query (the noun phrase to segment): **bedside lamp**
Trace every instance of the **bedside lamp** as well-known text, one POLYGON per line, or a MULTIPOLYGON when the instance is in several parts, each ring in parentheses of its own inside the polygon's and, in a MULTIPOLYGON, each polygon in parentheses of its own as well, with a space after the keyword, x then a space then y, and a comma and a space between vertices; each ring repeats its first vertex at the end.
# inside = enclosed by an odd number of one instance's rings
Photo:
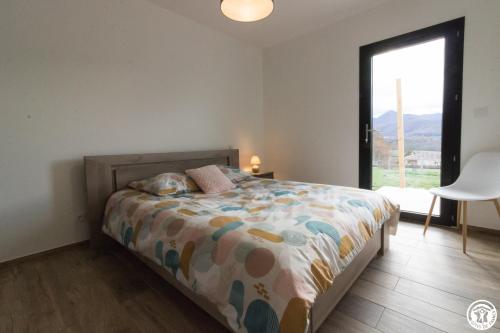
POLYGON ((252 172, 254 173, 258 173, 259 171, 259 167, 261 163, 261 162, 260 158, 256 155, 255 155, 251 157, 250 163, 252 166, 252 172))

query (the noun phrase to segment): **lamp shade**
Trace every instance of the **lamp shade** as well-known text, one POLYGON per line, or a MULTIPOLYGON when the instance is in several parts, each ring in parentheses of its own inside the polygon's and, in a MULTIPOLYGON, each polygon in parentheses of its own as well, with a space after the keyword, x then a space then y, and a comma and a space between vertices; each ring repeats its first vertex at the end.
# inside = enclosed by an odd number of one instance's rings
POLYGON ((221 0, 221 10, 224 15, 233 20, 243 22, 250 22, 257 21, 263 19, 271 14, 274 8, 274 4, 273 0, 221 0))
POLYGON ((261 162, 260 158, 256 155, 255 155, 251 157, 250 164, 253 165, 260 165, 261 163, 261 162))

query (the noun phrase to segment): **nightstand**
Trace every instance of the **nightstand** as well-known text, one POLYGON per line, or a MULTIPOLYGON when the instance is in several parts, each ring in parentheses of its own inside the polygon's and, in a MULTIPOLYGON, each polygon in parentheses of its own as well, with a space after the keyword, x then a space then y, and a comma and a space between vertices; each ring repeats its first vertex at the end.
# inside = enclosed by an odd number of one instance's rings
POLYGON ((259 178, 274 179, 274 172, 272 171, 268 171, 270 172, 266 172, 252 173, 252 176, 259 178))

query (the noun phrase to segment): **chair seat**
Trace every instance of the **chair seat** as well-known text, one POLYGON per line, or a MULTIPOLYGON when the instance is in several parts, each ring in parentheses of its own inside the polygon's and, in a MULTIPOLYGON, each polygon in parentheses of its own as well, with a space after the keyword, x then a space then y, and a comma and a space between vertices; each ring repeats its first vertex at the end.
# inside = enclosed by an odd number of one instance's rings
POLYGON ((478 193, 477 189, 473 190, 475 191, 457 187, 459 186, 449 185, 451 186, 447 186, 438 188, 433 188, 428 190, 433 194, 446 199, 461 201, 481 201, 492 200, 498 198, 496 194, 484 193, 478 193))

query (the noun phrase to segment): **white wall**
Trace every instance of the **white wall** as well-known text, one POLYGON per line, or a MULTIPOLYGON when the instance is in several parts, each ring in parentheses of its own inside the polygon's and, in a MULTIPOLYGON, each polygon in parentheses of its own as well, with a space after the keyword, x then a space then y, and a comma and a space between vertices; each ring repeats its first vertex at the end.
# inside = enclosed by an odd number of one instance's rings
MULTIPOLYGON (((477 151, 500 148, 500 42, 500 0, 399 0, 390 2, 358 15, 333 24, 323 29, 267 49, 264 53, 264 100, 266 151, 267 161, 280 177, 308 181, 354 186, 358 185, 358 83, 359 47, 374 42, 462 16, 466 17, 463 100, 462 163, 477 151), (487 106, 487 112, 480 111, 487 106)), ((500 229, 500 222, 492 203, 471 204, 470 224, 491 228, 500 229)))
POLYGON ((77 217, 85 212, 84 185, 82 157, 86 155, 159 152, 225 148, 230 145, 240 148, 242 165, 247 165, 251 154, 262 153, 262 50, 244 44, 232 38, 165 10, 145 0, 1 0, 0 8, 0 262, 82 240, 88 238, 88 226, 77 217))

